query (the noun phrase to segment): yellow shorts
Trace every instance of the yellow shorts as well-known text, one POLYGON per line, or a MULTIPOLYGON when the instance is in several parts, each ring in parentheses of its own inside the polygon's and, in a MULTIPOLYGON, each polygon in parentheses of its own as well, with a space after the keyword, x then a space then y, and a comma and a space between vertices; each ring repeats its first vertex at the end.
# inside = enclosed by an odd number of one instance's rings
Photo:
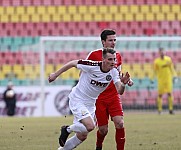
POLYGON ((165 82, 158 82, 158 94, 171 93, 173 89, 172 85, 173 87, 172 82, 171 80, 171 82, 169 81, 165 82))

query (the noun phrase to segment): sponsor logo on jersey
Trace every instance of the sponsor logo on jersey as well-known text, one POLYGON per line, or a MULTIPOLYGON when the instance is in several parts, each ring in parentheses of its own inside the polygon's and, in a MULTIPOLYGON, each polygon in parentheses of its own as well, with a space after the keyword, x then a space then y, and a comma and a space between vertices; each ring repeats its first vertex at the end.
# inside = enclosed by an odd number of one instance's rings
POLYGON ((93 85, 100 87, 105 87, 109 84, 108 83, 104 83, 97 81, 93 80, 92 79, 90 83, 93 85))

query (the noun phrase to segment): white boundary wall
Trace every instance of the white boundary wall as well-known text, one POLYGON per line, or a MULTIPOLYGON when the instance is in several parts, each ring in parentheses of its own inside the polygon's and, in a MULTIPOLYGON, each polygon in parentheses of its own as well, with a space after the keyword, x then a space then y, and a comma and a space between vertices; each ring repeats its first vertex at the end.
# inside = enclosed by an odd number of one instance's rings
MULTIPOLYGON (((24 87, 14 87, 15 90, 17 95, 17 103, 16 116, 23 117, 37 117, 46 116, 44 117, 53 116, 58 116, 67 115, 71 112, 68 106, 68 95, 70 92, 72 87, 70 86, 46 86, 45 89, 45 94, 43 103, 43 107, 42 108, 41 92, 41 88, 37 86, 26 87, 28 86, 24 87)), ((5 104, 3 100, 3 92, 4 92, 6 88, 4 88, 0 87, 0 116, 6 116, 5 109, 5 104)))

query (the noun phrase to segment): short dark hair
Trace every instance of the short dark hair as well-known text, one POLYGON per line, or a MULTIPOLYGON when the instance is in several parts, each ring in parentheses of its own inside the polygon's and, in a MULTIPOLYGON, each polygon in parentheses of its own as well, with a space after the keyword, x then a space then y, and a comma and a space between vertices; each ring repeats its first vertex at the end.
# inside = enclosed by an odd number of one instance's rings
POLYGON ((109 53, 113 54, 117 52, 112 48, 104 48, 102 52, 103 58, 106 58, 108 52, 109 53))
POLYGON ((107 41, 106 40, 108 35, 115 35, 116 33, 117 32, 111 29, 106 29, 102 31, 101 36, 100 34, 101 40, 107 41))

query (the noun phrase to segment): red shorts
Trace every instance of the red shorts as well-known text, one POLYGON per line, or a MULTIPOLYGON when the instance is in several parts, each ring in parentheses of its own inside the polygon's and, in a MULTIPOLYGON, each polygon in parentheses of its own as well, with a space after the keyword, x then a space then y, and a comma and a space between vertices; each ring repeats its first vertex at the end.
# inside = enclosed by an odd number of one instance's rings
POLYGON ((113 117, 116 116, 123 116, 123 112, 122 103, 120 99, 120 95, 115 95, 115 97, 111 97, 111 99, 97 99, 96 104, 96 109, 95 113, 96 113, 97 122, 98 126, 108 125, 106 124, 108 124, 109 116, 113 117))

